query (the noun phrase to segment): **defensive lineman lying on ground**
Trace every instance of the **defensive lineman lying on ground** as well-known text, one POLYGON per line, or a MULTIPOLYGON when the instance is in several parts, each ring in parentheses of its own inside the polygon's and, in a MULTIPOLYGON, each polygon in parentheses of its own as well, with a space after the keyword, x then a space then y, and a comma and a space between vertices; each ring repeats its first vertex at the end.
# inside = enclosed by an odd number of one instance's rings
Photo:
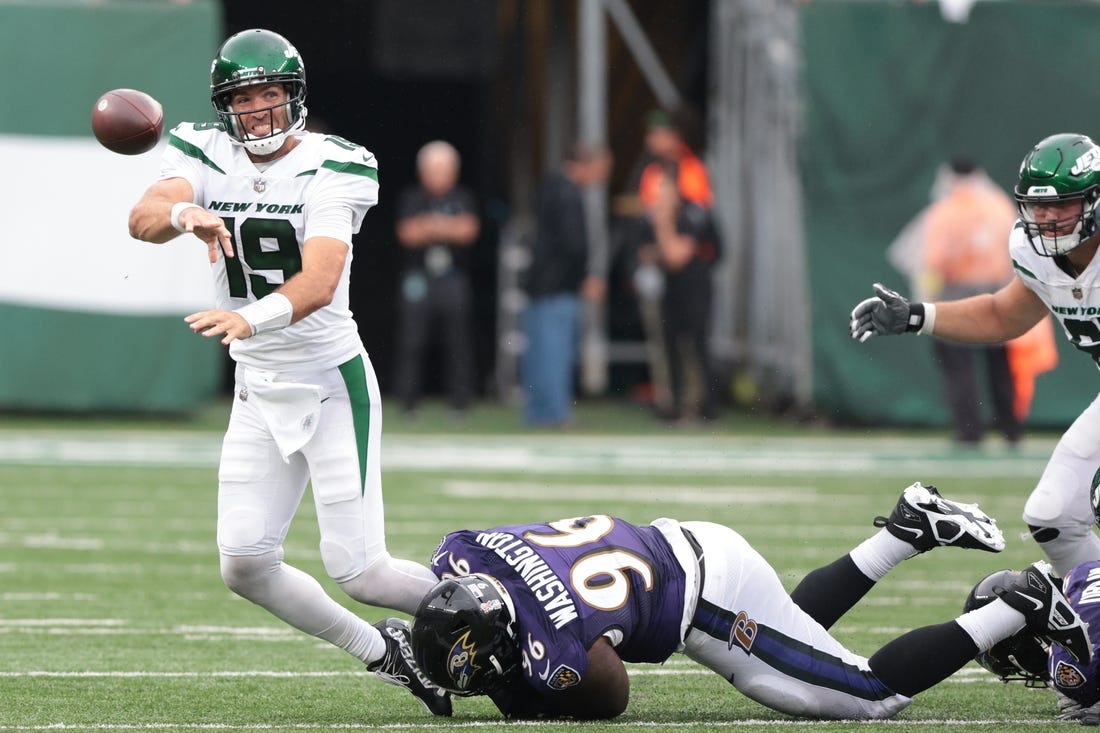
POLYGON ((890 717, 908 705, 913 696, 946 678, 983 650, 1025 628, 1056 642, 1082 660, 1092 656, 1084 626, 1049 577, 1049 566, 1036 562, 999 599, 945 623, 915 629, 888 643, 868 659, 848 650, 826 631, 899 562, 943 545, 999 552, 1005 543, 996 523, 976 506, 944 499, 935 489, 917 483, 905 489, 889 518, 876 518, 880 531, 831 564, 811 572, 789 596, 774 570, 738 533, 717 524, 659 519, 645 527, 604 515, 448 534, 433 557, 432 569, 444 579, 427 595, 415 614, 412 630, 413 652, 423 672, 436 684, 458 695, 489 695, 506 717, 612 718, 626 710, 629 685, 623 662, 662 662, 677 650, 718 673, 745 695, 777 711, 815 718, 877 719, 890 717))

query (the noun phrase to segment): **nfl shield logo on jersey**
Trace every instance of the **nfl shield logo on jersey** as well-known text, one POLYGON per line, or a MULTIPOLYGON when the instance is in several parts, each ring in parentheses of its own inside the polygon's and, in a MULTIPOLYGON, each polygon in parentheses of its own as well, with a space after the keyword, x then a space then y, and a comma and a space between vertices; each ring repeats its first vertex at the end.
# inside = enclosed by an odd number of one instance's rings
POLYGON ((256 193, 263 193, 266 189, 266 182, 261 178, 257 178, 253 180, 253 188, 256 193))
POLYGON ((1083 290, 1079 287, 1074 287, 1071 292, 1075 299, 1080 300, 1083 298, 1083 290))

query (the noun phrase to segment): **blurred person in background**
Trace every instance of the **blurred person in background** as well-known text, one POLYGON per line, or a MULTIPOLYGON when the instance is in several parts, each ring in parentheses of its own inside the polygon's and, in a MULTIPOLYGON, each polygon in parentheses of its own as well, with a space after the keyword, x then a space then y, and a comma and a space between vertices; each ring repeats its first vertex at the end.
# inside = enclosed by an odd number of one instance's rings
POLYGON ((603 278, 588 275, 589 257, 589 240, 582 189, 607 181, 612 158, 606 148, 593 148, 579 143, 572 146, 557 172, 550 174, 538 189, 536 204, 536 228, 531 261, 524 278, 528 301, 522 320, 527 343, 521 362, 521 379, 525 394, 524 415, 529 426, 557 427, 569 425, 574 397, 574 368, 576 363, 582 298, 598 302, 604 298, 606 289, 603 278))
MULTIPOLYGON (((1009 250, 1016 273, 1009 283, 993 294, 982 294, 956 301, 912 302, 877 283, 873 287, 875 295, 858 303, 849 315, 851 336, 862 343, 875 336, 917 333, 968 343, 996 343, 1022 336, 1049 313, 1059 320, 1069 341, 1100 366, 1100 328, 1095 315, 1100 312, 1100 273, 1094 263, 1100 243, 1100 148, 1086 135, 1063 132, 1040 140, 1022 159, 1014 192, 1020 219, 1009 238, 1009 250)), ((1100 539, 1093 530, 1090 490, 1100 462, 1100 397, 1096 397, 1062 435, 1038 483, 1025 504, 1023 518, 1031 533, 1062 578, 1079 563, 1100 559, 1100 539)))
POLYGON ((641 245, 637 257, 641 266, 655 266, 660 274, 660 333, 668 375, 670 402, 666 407, 658 406, 658 417, 672 421, 693 417, 709 420, 717 417, 719 391, 710 351, 710 333, 713 283, 712 273, 721 251, 719 238, 709 210, 682 199, 671 170, 657 179, 657 197, 647 208, 647 217, 641 231, 641 245))
MULTIPOLYGON (((653 110, 646 117, 645 152, 651 159, 641 173, 638 188, 642 207, 652 207, 658 199, 661 180, 665 175, 671 175, 682 198, 693 205, 709 209, 713 204, 713 196, 706 167, 687 143, 683 129, 684 123, 675 121, 672 115, 662 110, 653 110)), ((686 112, 682 112, 680 116, 686 116, 686 112)))
POLYGON ((657 108, 646 115, 642 157, 630 178, 631 194, 620 198, 617 210, 626 217, 623 221, 628 267, 632 271, 631 286, 637 298, 638 312, 644 333, 653 409, 662 418, 674 419, 679 413, 673 381, 676 377, 667 356, 674 347, 667 342, 664 293, 666 275, 655 254, 651 214, 659 198, 662 182, 671 178, 681 199, 697 210, 709 210, 714 202, 707 169, 687 140, 698 127, 692 123, 695 118, 690 109, 683 108, 672 113, 657 108))
MULTIPOLYGON (((929 207, 924 224, 924 244, 921 270, 924 298, 936 300, 957 300, 979 294, 996 292, 1012 278, 1012 264, 1005 243, 1018 215, 1010 198, 991 182, 973 158, 959 154, 950 161, 950 174, 945 195, 929 207)), ((985 362, 995 426, 1012 446, 1020 440, 1021 427, 1014 410, 1015 392, 1006 346, 1001 343, 973 345, 935 339, 932 344, 952 416, 956 443, 974 446, 982 441, 984 430, 980 393, 976 371, 979 357, 985 362)))
POLYGON ((458 151, 448 142, 437 140, 426 144, 419 150, 416 161, 419 183, 402 192, 397 215, 396 233, 403 252, 395 376, 396 393, 406 414, 415 415, 422 396, 422 377, 424 356, 437 338, 443 341, 442 360, 452 415, 459 419, 467 413, 474 391, 473 322, 471 278, 471 248, 480 234, 480 222, 473 194, 458 182, 461 162, 458 151))
MULTIPOLYGON (((977 200, 1002 199, 1001 205, 970 212, 961 208, 949 209, 950 216, 941 216, 936 228, 941 232, 967 231, 966 223, 972 219, 979 222, 990 220, 990 212, 1008 206, 1014 224, 1016 212, 1012 202, 980 167, 962 175, 953 171, 953 162, 965 169, 973 162, 964 158, 939 164, 930 193, 932 203, 917 213, 905 226, 888 248, 887 259, 900 272, 907 276, 911 293, 918 300, 929 300, 944 296, 937 295, 947 278, 941 271, 944 266, 954 269, 951 263, 930 265, 926 263, 930 241, 927 232, 930 212, 953 191, 957 202, 962 203, 971 197, 958 194, 971 191, 977 200)), ((1037 377, 1054 369, 1059 361, 1051 317, 1045 317, 1026 333, 1003 344, 1012 393, 1011 411, 1015 422, 1020 427, 1030 413, 1037 377)), ((967 405, 970 416, 961 418, 967 424, 976 426, 980 405, 972 371, 966 371, 970 384, 964 391, 958 383, 945 383, 950 408, 956 399, 967 405)), ((941 348, 967 350, 963 357, 976 368, 976 355, 989 352, 980 345, 963 345, 937 340, 934 345, 934 353, 941 348)), ((998 240, 1004 252, 1003 264, 1008 268, 1004 283, 1012 277, 1006 237, 998 240)), ((985 252, 984 246, 977 248, 963 244, 959 248, 961 261, 969 254, 985 252)), ((954 238, 933 234, 941 247, 948 248, 954 238)), ((984 241, 985 226, 979 226, 976 236, 984 241)), ((943 258, 954 260, 956 255, 949 251, 943 258)), ((955 426, 960 422, 959 414, 953 413, 955 426)), ((956 427, 956 437, 965 433, 956 427)), ((995 263, 998 258, 994 255, 990 260, 995 263)))
POLYGON ((372 626, 330 597, 314 578, 284 562, 284 540, 309 482, 313 487, 323 567, 344 592, 361 603, 412 612, 435 578, 419 563, 392 558, 386 548, 380 466, 381 406, 378 383, 348 306, 353 236, 378 198, 377 163, 371 151, 341 138, 304 131, 306 80, 303 58, 282 35, 254 28, 231 36, 218 49, 211 71, 211 99, 220 122, 182 123, 173 130, 163 154, 161 174, 130 212, 129 231, 137 239, 161 244, 189 232, 206 243, 214 277, 217 307, 184 318, 194 332, 226 344, 236 365, 233 405, 222 448, 219 471, 217 537, 222 577, 229 588, 296 628, 345 650, 387 681, 407 687, 433 714, 450 715, 450 699, 421 676, 412 661, 405 622, 392 618, 372 626))

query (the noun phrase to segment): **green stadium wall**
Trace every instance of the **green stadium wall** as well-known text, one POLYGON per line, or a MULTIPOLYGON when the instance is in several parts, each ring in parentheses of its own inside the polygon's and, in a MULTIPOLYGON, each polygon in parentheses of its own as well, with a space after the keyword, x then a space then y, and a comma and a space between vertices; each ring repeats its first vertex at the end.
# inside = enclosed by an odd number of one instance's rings
POLYGON ((189 3, 105 2, 0 2, 0 57, 5 73, 5 103, 0 106, 0 156, 7 173, 0 184, 6 217, 0 294, 0 409, 175 412, 192 409, 213 395, 220 385, 224 357, 220 345, 195 337, 181 320, 185 314, 212 306, 213 288, 204 246, 191 236, 163 245, 141 244, 128 237, 128 210, 158 174, 160 147, 141 156, 119 156, 101 147, 90 134, 90 112, 100 93, 125 86, 149 92, 164 105, 166 129, 181 120, 210 119, 207 70, 222 35, 220 5, 210 0, 189 3))
MULTIPOLYGON (((908 280, 886 261, 886 248, 915 214, 928 204, 936 167, 956 153, 972 153, 1004 190, 1011 191, 1020 160, 1037 140, 1056 132, 1100 133, 1100 88, 1092 71, 1100 67, 1100 4, 1038 0, 1031 2, 978 2, 966 24, 947 23, 936 4, 819 0, 801 9, 804 58, 805 132, 801 157, 812 308, 815 401, 824 414, 841 423, 937 425, 949 424, 940 376, 932 360, 930 340, 924 337, 876 338, 861 346, 848 336, 848 315, 855 303, 871 294, 874 281, 905 291, 908 280)), ((1067 426, 1097 393, 1097 373, 1090 359, 1070 346, 1057 326, 1060 356, 1058 370, 1039 377, 1029 425, 1067 426)))

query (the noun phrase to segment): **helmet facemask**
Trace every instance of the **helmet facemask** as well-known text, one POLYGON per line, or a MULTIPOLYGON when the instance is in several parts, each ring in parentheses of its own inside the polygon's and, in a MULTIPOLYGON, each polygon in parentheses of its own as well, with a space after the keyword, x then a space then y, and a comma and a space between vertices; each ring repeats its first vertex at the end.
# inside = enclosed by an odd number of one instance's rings
MULTIPOLYGON (((1032 193, 1016 196, 1018 209, 1025 232, 1034 250, 1041 256, 1064 256, 1089 240, 1098 233, 1097 209, 1100 204, 1100 187, 1094 186, 1084 192, 1063 196, 1054 196, 1032 193), (1038 221, 1037 207, 1064 202, 1079 202, 1073 213, 1055 220, 1038 221)), ((1031 187, 1042 190, 1046 187, 1031 187)))
MULTIPOLYGON (((235 89, 220 95, 215 101, 215 108, 226 131, 234 142, 243 146, 251 153, 258 156, 265 156, 277 152, 282 146, 288 135, 304 129, 307 110, 304 104, 304 86, 296 82, 282 84, 287 94, 287 101, 269 107, 254 109, 238 113, 233 108, 231 102, 235 89), (241 118, 264 114, 269 116, 269 134, 261 136, 254 136, 247 132, 245 121, 241 118), (287 121, 285 128, 276 127, 276 111, 284 107, 287 121)), ((255 86, 263 86, 266 82, 260 81, 255 86)))
POLYGON ((1000 678, 1001 682, 1023 681, 1027 688, 1048 688, 1047 663, 1050 647, 1042 640, 1025 632, 1021 632, 998 643, 991 648, 976 655, 975 660, 979 665, 1000 678))

